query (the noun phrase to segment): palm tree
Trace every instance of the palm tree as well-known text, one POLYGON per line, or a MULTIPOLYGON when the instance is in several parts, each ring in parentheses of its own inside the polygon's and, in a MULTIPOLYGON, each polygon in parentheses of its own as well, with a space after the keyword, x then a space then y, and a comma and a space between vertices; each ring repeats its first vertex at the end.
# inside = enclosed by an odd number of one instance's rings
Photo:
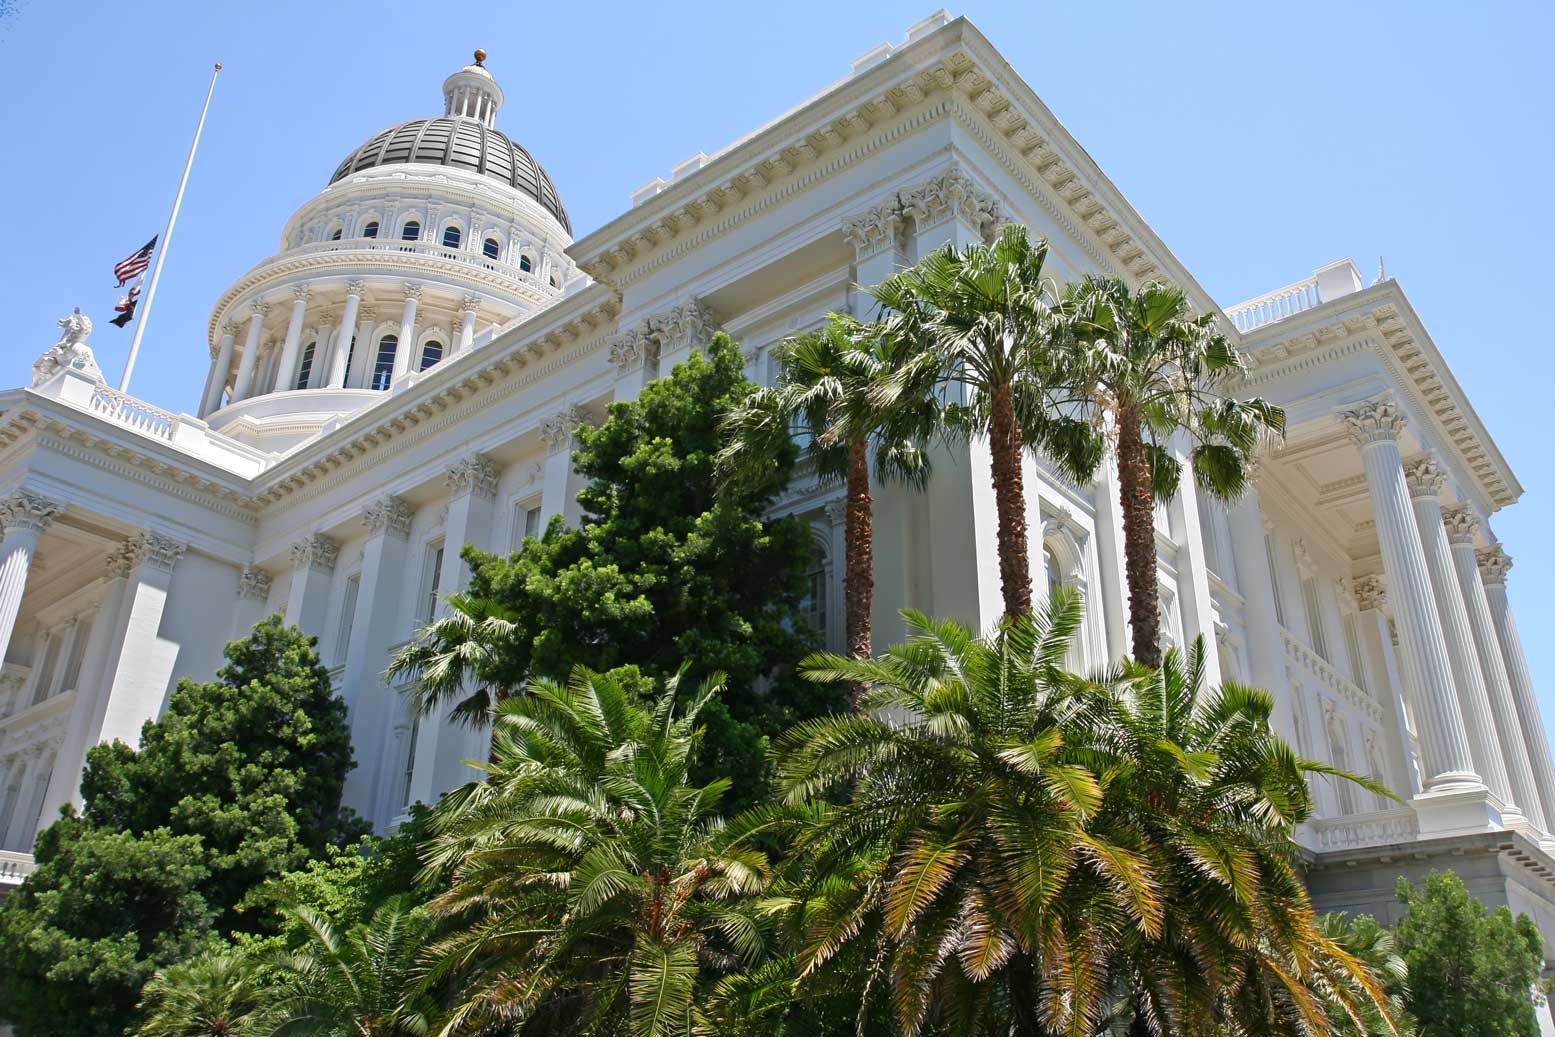
POLYGON ((1012 617, 1030 613, 1032 598, 1022 471, 1022 448, 1040 445, 1064 424, 1050 402, 1053 372, 1048 344, 1053 293, 1042 277, 1048 243, 1039 237, 1032 239, 1022 225, 1008 224, 992 245, 973 245, 959 251, 949 244, 868 291, 892 312, 885 320, 886 328, 911 340, 925 337, 933 347, 907 361, 877 394, 881 407, 898 395, 915 393, 926 378, 960 382, 969 398, 947 409, 947 419, 962 432, 987 434, 997 514, 997 546, 1005 614, 1012 617))
POLYGON ((1200 638, 1185 656, 1173 648, 1158 671, 1133 663, 1113 679, 1106 728, 1112 764, 1103 802, 1090 827, 1114 842, 1135 848, 1149 863, 1164 908, 1159 932, 1123 931, 1111 941, 1110 984, 1132 1033, 1213 1034, 1220 1027, 1257 1034, 1328 1032, 1314 1017, 1357 1023, 1366 1018, 1392 1027, 1390 1004, 1375 977, 1345 945, 1324 932, 1299 876, 1293 837, 1294 826, 1312 817, 1308 776, 1327 774, 1388 794, 1371 782, 1298 757, 1270 728, 1273 700, 1265 691, 1229 683, 1212 692, 1202 687, 1204 645, 1200 638))
POLYGON ((447 614, 431 621, 393 657, 384 677, 391 682, 409 678, 411 700, 421 715, 430 715, 446 702, 455 702, 450 717, 472 727, 487 723, 491 711, 523 684, 525 665, 509 656, 508 648, 515 643, 513 615, 489 596, 467 593, 447 596, 447 614))
POLYGON ((144 1037, 254 1037, 263 1032, 259 1012, 263 988, 252 962, 242 951, 226 949, 209 952, 159 971, 145 984, 140 1007, 146 1019, 135 1032, 144 1037))
POLYGON ((656 1037, 689 1034, 696 1005, 718 977, 761 961, 766 941, 763 923, 747 900, 768 881, 767 856, 743 845, 742 833, 725 826, 716 813, 726 778, 699 787, 688 780, 698 736, 696 714, 720 689, 721 678, 706 682, 686 707, 677 711, 679 678, 669 680, 655 702, 639 705, 616 679, 578 669, 566 684, 541 679, 497 708, 490 777, 452 792, 435 808, 427 868, 449 878, 447 890, 431 902, 432 911, 448 920, 453 932, 429 949, 433 979, 454 983, 460 992, 441 1032, 614 1033, 656 1037))
POLYGON ((1389 1011, 1386 1015, 1374 1012, 1365 1013, 1362 1026, 1357 1026, 1350 1017, 1330 1011, 1339 1033, 1346 1037, 1390 1037, 1394 1034, 1414 1035, 1415 1023, 1405 1006, 1402 994, 1408 979, 1407 963, 1399 950, 1393 932, 1368 915, 1346 916, 1337 912, 1320 917, 1319 924, 1324 934, 1364 964, 1388 992, 1389 1011))
MULTIPOLYGON (((1230 503, 1240 496, 1248 484, 1250 462, 1264 439, 1284 434, 1284 411, 1260 398, 1237 399, 1228 394, 1245 368, 1241 353, 1218 331, 1215 313, 1195 315, 1186 294, 1177 286, 1152 281, 1134 292, 1122 279, 1088 276, 1066 289, 1053 339, 1062 345, 1062 391, 1050 398, 1055 413, 1084 419, 1092 428, 1109 428, 1117 463, 1134 658, 1155 669, 1161 662, 1154 505, 1176 496, 1182 470, 1169 445, 1180 433, 1189 436, 1194 476, 1200 489, 1230 503)), ((1104 458, 1089 436, 1072 436, 1049 444, 1065 467, 1087 477, 1093 476, 1104 458)))
POLYGON ((873 602, 870 452, 878 481, 897 480, 919 489, 926 483, 928 464, 924 444, 937 426, 937 408, 930 394, 932 383, 910 387, 882 402, 877 389, 900 370, 917 345, 911 337, 832 313, 824 330, 788 340, 779 347, 782 369, 777 385, 756 391, 725 420, 727 444, 717 460, 728 478, 761 477, 775 451, 795 437, 807 437, 819 477, 844 480, 846 498, 844 583, 847 651, 858 659, 872 656, 871 617, 873 602))
POLYGON ((367 921, 340 935, 324 916, 302 906, 291 911, 308 932, 308 942, 297 952, 275 956, 268 964, 266 1006, 274 1022, 264 1032, 275 1037, 310 1037, 317 1034, 349 1034, 358 1037, 416 1037, 427 1032, 429 1004, 419 985, 416 970, 417 956, 435 928, 433 918, 404 895, 387 899, 367 921))
POLYGON ((810 679, 858 681, 870 688, 857 712, 801 723, 773 750, 788 806, 794 855, 810 864, 809 890, 800 899, 804 934, 797 960, 804 980, 821 975, 845 952, 863 953, 867 966, 858 1009, 861 1028, 869 1016, 877 974, 888 988, 898 1031, 908 1037, 927 1031, 1085 1035, 1102 1013, 1108 940, 1124 930, 1158 936, 1164 910, 1148 860, 1139 850, 1087 830, 1087 820, 1101 804, 1099 732, 1091 730, 1103 698, 1091 686, 1061 669, 1081 614, 1078 598, 1059 591, 1038 615, 1018 615, 982 640, 960 625, 905 612, 912 637, 876 661, 821 655, 804 664, 810 679), (852 795, 839 806, 829 804, 851 787, 852 795))

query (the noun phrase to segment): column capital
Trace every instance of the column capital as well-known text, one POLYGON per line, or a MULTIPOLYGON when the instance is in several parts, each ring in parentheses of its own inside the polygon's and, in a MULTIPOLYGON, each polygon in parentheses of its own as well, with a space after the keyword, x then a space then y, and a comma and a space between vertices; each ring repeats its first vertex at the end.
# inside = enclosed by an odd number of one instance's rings
POLYGON ((403 293, 406 300, 418 300, 422 297, 423 289, 423 284, 416 282, 405 282, 403 286, 403 293))
POLYGON ((1476 559, 1483 583, 1487 586, 1499 585, 1504 586, 1508 575, 1514 565, 1512 559, 1498 543, 1476 550, 1476 559))
POLYGON ((327 575, 333 573, 338 555, 339 547, 336 541, 326 535, 316 533, 298 540, 291 547, 291 556, 294 567, 298 569, 305 569, 327 575))
POLYGON ((845 498, 838 498, 825 503, 824 510, 828 520, 834 527, 845 522, 847 509, 847 502, 845 498))
POLYGON ((241 330, 241 323, 234 320, 227 320, 222 325, 222 331, 224 335, 235 337, 241 330))
POLYGON ((1467 502, 1443 508, 1443 521, 1450 545, 1467 545, 1471 546, 1480 528, 1480 520, 1467 502))
POLYGON ((463 297, 460 306, 461 314, 473 314, 477 313, 482 302, 482 298, 477 295, 470 294, 463 297))
POLYGON ((1353 585, 1353 594, 1358 608, 1362 611, 1376 611, 1384 609, 1387 604, 1386 582, 1381 574, 1370 574, 1355 578, 1353 585))
POLYGON ((445 482, 454 498, 472 494, 487 501, 495 498, 500 471, 492 461, 480 453, 474 453, 449 467, 445 477, 445 482))
POLYGON ((901 202, 896 197, 886 202, 842 218, 842 227, 845 240, 853 246, 859 259, 866 259, 898 246, 905 221, 901 202))
POLYGON ((255 300, 250 305, 250 320, 261 319, 269 312, 271 307, 269 303, 262 300, 255 300))
POLYGON ((390 534, 400 539, 408 538, 413 518, 413 511, 401 498, 391 495, 387 495, 368 504, 363 510, 362 521, 371 536, 390 534))
POLYGON ((0 501, 0 529, 7 533, 16 530, 22 530, 41 533, 63 509, 63 505, 25 489, 19 491, 0 501))
POLYGON ((938 225, 954 217, 959 218, 978 229, 981 234, 985 226, 999 223, 997 199, 980 188, 960 168, 953 168, 903 194, 905 214, 912 217, 919 232, 938 225))
POLYGON ((1439 459, 1433 451, 1404 463, 1403 468, 1411 499, 1434 498, 1439 497, 1446 481, 1446 472, 1439 459))
POLYGON ((348 297, 353 297, 358 299, 362 298, 365 294, 367 286, 365 281, 361 280, 354 280, 348 283, 345 290, 348 297))
POLYGON ((310 286, 306 284, 298 284, 292 286, 291 290, 294 302, 299 303, 304 303, 308 302, 312 294, 310 286))
POLYGON ((643 322, 611 338, 609 342, 609 362, 625 373, 638 368, 657 359, 662 351, 657 334, 649 321, 643 322))
POLYGON ((179 559, 187 552, 188 544, 153 530, 144 531, 133 543, 138 564, 164 572, 171 573, 179 559))
POLYGON ((583 416, 577 405, 572 405, 541 423, 540 437, 549 454, 570 448, 573 436, 576 430, 583 422, 583 416))
POLYGON ((1361 447, 1383 442, 1396 442, 1406 427, 1406 421, 1396 402, 1389 398, 1383 397, 1364 401, 1339 413, 1339 417, 1346 427, 1353 441, 1361 447))
POLYGON ((256 600, 263 602, 268 599, 272 583, 272 579, 269 573, 262 569, 252 565, 246 565, 241 571, 239 579, 238 593, 240 598, 256 600))

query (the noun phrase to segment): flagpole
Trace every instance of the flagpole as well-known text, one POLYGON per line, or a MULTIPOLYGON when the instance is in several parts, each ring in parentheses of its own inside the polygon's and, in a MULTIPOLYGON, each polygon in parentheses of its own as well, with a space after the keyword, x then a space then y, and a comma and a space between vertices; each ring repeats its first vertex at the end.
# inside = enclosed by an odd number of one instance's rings
POLYGON ((193 137, 186 162, 165 230, 158 242, 155 261, 144 301, 119 385, 120 392, 127 392, 143 335, 146 328, 163 264, 168 253, 173 231, 208 111, 217 76, 223 66, 218 62, 214 66, 203 108, 193 137))

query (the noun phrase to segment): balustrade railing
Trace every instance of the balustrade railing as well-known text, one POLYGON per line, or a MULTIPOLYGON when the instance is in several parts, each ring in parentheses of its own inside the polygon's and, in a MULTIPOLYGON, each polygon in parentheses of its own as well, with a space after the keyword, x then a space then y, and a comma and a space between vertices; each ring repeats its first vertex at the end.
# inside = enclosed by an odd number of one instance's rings
POLYGON ((0 851, 0 887, 8 887, 20 885, 35 869, 34 857, 30 854, 11 851, 0 851))
POLYGON ((541 284, 538 271, 525 271, 518 267, 489 258, 482 253, 446 247, 430 242, 408 241, 374 238, 359 238, 315 242, 288 249, 282 255, 265 260, 260 266, 264 266, 280 258, 303 255, 339 252, 399 252, 439 258, 491 271, 507 278, 541 284))
POLYGON ((1276 290, 1226 309, 1225 314, 1240 331, 1247 332, 1317 306, 1322 300, 1318 285, 1318 278, 1314 276, 1276 290))
POLYGON ((176 415, 105 385, 100 385, 93 390, 90 406, 92 411, 126 427, 166 440, 172 440, 178 419, 176 415))
POLYGON ((1317 849, 1326 851, 1397 844, 1414 841, 1419 835, 1418 819, 1414 811, 1408 808, 1397 808, 1330 819, 1317 819, 1308 823, 1317 849))

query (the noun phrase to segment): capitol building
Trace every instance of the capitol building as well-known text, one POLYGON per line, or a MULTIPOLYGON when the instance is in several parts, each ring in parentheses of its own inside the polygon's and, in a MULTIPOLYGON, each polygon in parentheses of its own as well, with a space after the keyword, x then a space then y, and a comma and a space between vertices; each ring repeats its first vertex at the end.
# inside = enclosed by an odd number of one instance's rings
MULTIPOLYGON (((209 364, 203 393, 170 411, 112 389, 92 361, 88 321, 70 316, 1 375, 0 446, 0 894, 30 873, 35 833, 78 795, 85 752, 104 739, 133 743, 181 678, 210 679, 225 644, 274 611, 312 635, 349 712, 356 757, 345 802, 381 830, 470 777, 487 737, 437 717, 419 719, 382 675, 390 659, 466 580, 461 545, 507 552, 554 517, 578 518, 571 437, 722 330, 742 344, 752 379, 771 379, 773 345, 839 311, 865 313, 868 286, 938 246, 986 241, 1000 224, 1017 220, 1052 243, 1048 269, 1062 281, 1093 273, 1179 283, 1201 311, 1216 311, 1250 363, 1246 389, 1286 408, 1288 439, 1260 462, 1255 489, 1232 509, 1196 495, 1192 480, 1156 515, 1160 595, 1167 641, 1212 643, 1208 680, 1245 680, 1275 693, 1279 731, 1305 755, 1376 778, 1402 802, 1320 778, 1317 817, 1297 832, 1318 906, 1396 915, 1395 879, 1449 866, 1485 901, 1529 913, 1555 945, 1555 772, 1506 589, 1512 562, 1492 523, 1522 490, 1399 284, 1340 260, 1252 301, 1214 301, 975 25, 939 12, 857 59, 843 79, 711 156, 699 153, 636 190, 621 215, 575 240, 559 186, 530 152, 502 131, 503 90, 482 57, 427 88, 427 112, 354 144, 279 232, 276 246, 213 301, 203 343, 157 342, 156 352, 209 364)), ((877 488, 875 644, 901 637, 903 606, 988 626, 1001 614, 988 449, 974 440, 937 467, 926 492, 877 488)), ((1118 491, 1112 476, 1077 486, 1032 456, 1024 473, 1039 588, 1059 579, 1083 589, 1089 606, 1076 662, 1089 670, 1129 648, 1118 491)), ((778 507, 808 523, 816 545, 812 609, 841 648, 841 489, 802 470, 778 507)))

